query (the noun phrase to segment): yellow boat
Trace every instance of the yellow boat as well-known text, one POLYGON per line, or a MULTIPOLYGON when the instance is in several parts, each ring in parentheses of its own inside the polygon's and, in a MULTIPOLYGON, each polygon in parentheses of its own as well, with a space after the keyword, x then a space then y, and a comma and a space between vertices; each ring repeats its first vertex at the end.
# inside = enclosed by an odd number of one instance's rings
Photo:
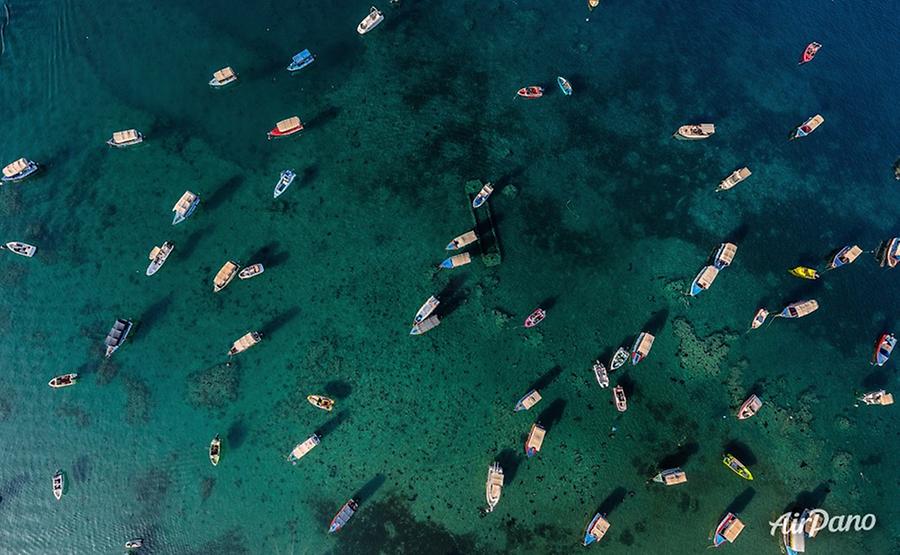
POLYGON ((732 454, 725 454, 723 458, 723 464, 728 467, 739 476, 747 480, 753 480, 752 474, 748 468, 732 454))
POLYGON ((801 266, 797 266, 789 270, 790 274, 803 279, 814 280, 819 278, 820 276, 818 272, 815 269, 801 266))

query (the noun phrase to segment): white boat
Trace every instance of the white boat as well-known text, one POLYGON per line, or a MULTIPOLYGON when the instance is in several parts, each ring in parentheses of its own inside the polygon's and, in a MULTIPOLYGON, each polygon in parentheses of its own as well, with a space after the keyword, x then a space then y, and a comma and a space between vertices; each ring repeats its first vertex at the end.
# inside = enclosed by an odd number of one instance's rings
POLYGON ((200 201, 199 196, 198 196, 190 191, 186 191, 174 206, 172 210, 175 215, 172 223, 175 225, 183 221, 192 215, 200 201))
POLYGON ((383 21, 384 17, 382 13, 376 7, 372 6, 369 13, 359 24, 356 31, 361 35, 364 35, 373 29, 383 21))
POLYGON ((737 413, 737 418, 741 420, 749 418, 756 414, 762 406, 762 402, 757 395, 751 394, 744 402, 739 409, 737 413))
POLYGON ((311 436, 301 443, 297 444, 289 454, 288 459, 292 464, 296 464, 298 460, 307 454, 316 446, 320 443, 319 435, 313 434, 311 436))
POLYGON ((486 512, 491 513, 499 501, 501 495, 504 482, 504 474, 499 462, 494 462, 489 468, 486 483, 486 493, 487 507, 486 512))
POLYGON ((147 266, 146 275, 150 276, 156 273, 163 265, 174 248, 174 244, 167 241, 160 246, 154 246, 149 255, 150 264, 147 266))
POLYGON ((107 336, 104 342, 106 349, 105 355, 107 359, 116 351, 127 338, 134 324, 131 321, 123 319, 117 319, 107 336))
POLYGON ((219 462, 221 454, 221 441, 218 433, 211 441, 209 448, 209 457, 210 461, 213 466, 217 466, 219 462))
POLYGON ((490 183, 485 184, 473 200, 472 204, 473 208, 478 208, 485 203, 492 193, 494 189, 492 183, 488 182, 490 183))
POLYGON ((61 388, 68 387, 73 385, 77 382, 78 374, 76 373, 70 373, 55 377, 49 381, 48 385, 52 388, 61 388))
POLYGON ((114 132, 112 137, 107 142, 108 145, 113 147, 122 148, 138 144, 144 140, 143 135, 135 129, 130 129, 128 130, 114 132))
POLYGON ((37 171, 39 167, 38 164, 25 158, 21 158, 4 167, 2 171, 2 178, 0 178, 3 182, 16 182, 24 179, 37 171))
POLYGON ((9 242, 2 246, 0 248, 7 250, 21 256, 28 257, 33 257, 38 247, 21 242, 13 242, 9 242))
POLYGON ((137 538, 127 541, 124 545, 125 549, 129 550, 140 549, 143 545, 143 538, 137 538))
POLYGON ((796 318, 801 318, 815 311, 819 308, 818 302, 815 300, 807 300, 805 301, 800 301, 792 303, 785 307, 781 313, 775 315, 775 317, 796 318))
POLYGON ((260 342, 262 338, 262 334, 258 332, 249 332, 237 340, 233 344, 228 353, 229 356, 233 356, 246 350, 260 342))
POLYGON ((621 385, 618 385, 612 390, 613 394, 613 400, 618 411, 621 412, 625 412, 627 409, 627 398, 624 389, 621 385))
POLYGON ((524 410, 529 410, 539 402, 542 398, 538 390, 532 389, 519 399, 514 409, 514 412, 518 412, 524 410))
POLYGON ((258 263, 250 265, 244 268, 239 272, 238 276, 241 280, 245 280, 259 275, 263 273, 265 269, 262 263, 258 263))
POLYGON ((417 312, 414 318, 413 326, 420 324, 424 319, 431 315, 440 303, 436 296, 431 295, 417 312))
POLYGON ((478 240, 478 238, 474 230, 469 231, 456 237, 446 246, 446 250, 457 250, 474 242, 478 240))
POLYGON ((612 372, 618 369, 624 365, 628 361, 630 354, 628 350, 623 347, 619 347, 611 359, 609 371, 612 372))
POLYGON ((601 388, 605 388, 608 387, 610 383, 607 370, 604 364, 603 364, 598 360, 596 360, 593 365, 593 371, 596 379, 601 388))
POLYGON ((661 483, 668 486, 684 483, 687 481, 686 473, 681 468, 672 468, 661 471, 653 479, 653 481, 661 483))
POLYGON ((690 124, 679 127, 675 134, 673 136, 678 139, 685 140, 697 140, 706 139, 715 133, 715 125, 710 123, 704 123, 700 124, 690 124))
POLYGON ((733 172, 723 180, 719 184, 715 191, 718 192, 729 190, 750 176, 751 172, 748 167, 743 167, 733 172))
POLYGON ((61 470, 57 470, 53 477, 52 482, 52 489, 54 496, 57 500, 61 500, 61 498, 64 492, 65 482, 64 475, 61 470))
POLYGON ((868 405, 878 405, 885 406, 893 404, 894 400, 892 394, 888 393, 884 390, 870 392, 865 394, 861 397, 858 400, 868 405))
POLYGON ((295 171, 288 169, 281 172, 279 180, 274 188, 273 194, 273 198, 277 198, 287 190, 294 180, 296 176, 295 171))
POLYGON ((757 312, 751 324, 751 329, 756 329, 763 325, 769 315, 769 311, 764 308, 760 308, 757 312))
POLYGON ((734 243, 721 243, 714 257, 713 266, 719 270, 721 270, 729 266, 732 262, 736 253, 737 247, 734 243))
POLYGON ((222 87, 237 80, 237 75, 231 67, 228 66, 215 72, 212 78, 209 82, 210 86, 215 88, 222 87))
POLYGON ((438 326, 441 321, 437 315, 432 315, 425 319, 421 322, 413 326, 410 332, 411 335, 420 335, 425 333, 438 326))
POLYGON ((213 291, 218 292, 225 288, 234 278, 237 274, 240 267, 235 261, 228 261, 223 265, 214 278, 214 286, 213 291))

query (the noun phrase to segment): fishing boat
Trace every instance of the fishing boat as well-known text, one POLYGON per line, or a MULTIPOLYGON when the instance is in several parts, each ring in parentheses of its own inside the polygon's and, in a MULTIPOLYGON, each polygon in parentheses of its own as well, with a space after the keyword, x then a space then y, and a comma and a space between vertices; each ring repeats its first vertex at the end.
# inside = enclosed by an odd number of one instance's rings
POLYGON ((612 372, 618 369, 624 365, 628 361, 630 354, 628 350, 623 347, 619 347, 612 357, 610 361, 610 366, 609 371, 612 372))
POLYGON ((468 264, 471 262, 471 256, 469 252, 465 252, 460 254, 455 255, 444 260, 439 266, 439 268, 446 269, 450 269, 468 264))
POLYGON ((308 395, 307 399, 309 403, 318 408, 330 412, 333 408, 335 404, 334 400, 324 396, 316 395, 308 395))
POLYGON ((594 11, 592 10, 599 6, 600 0, 587 0, 589 11, 594 11))
POLYGON ((557 81, 558 85, 564 94, 568 96, 572 95, 573 91, 572 87, 568 80, 561 76, 557 76, 557 81))
POLYGON ((747 480, 753 480, 752 474, 748 468, 732 454, 725 454, 723 458, 723 464, 732 470, 737 475, 747 480))
POLYGON ((602 364, 599 360, 595 360, 592 367, 596 380, 601 388, 605 388, 609 386, 609 381, 608 372, 604 364, 602 364))
POLYGON ((894 268, 900 261, 900 237, 894 237, 889 240, 882 243, 877 250, 876 257, 881 267, 894 268))
POLYGON ((349 499, 342 507, 332 520, 329 529, 329 533, 335 533, 343 528, 354 514, 358 508, 358 503, 353 499, 349 499))
POLYGON ((183 221, 192 215, 200 201, 199 196, 189 191, 185 191, 185 192, 174 206, 172 210, 174 212, 173 225, 175 225, 183 221))
POLYGON ((233 356, 242 352, 259 343, 262 338, 262 334, 258 332, 248 332, 248 333, 236 340, 228 351, 228 355, 233 356))
POLYGON ((534 327, 544 320, 546 316, 546 311, 538 306, 525 320, 524 323, 524 327, 529 328, 534 327))
POLYGON ((741 420, 750 418, 756 414, 763 404, 756 394, 751 394, 740 407, 737 412, 737 418, 741 420))
POLYGON ((719 192, 731 189, 738 184, 748 178, 752 174, 748 167, 743 167, 733 172, 727 177, 720 182, 715 191, 715 192, 719 192))
POLYGON ((413 324, 414 326, 420 323, 430 315, 431 315, 440 303, 439 299, 432 294, 425 302, 416 313, 413 324))
POLYGON ((896 337, 892 334, 884 332, 876 343, 874 352, 872 357, 871 364, 879 366, 883 366, 888 360, 897 341, 896 337))
POLYGON ((473 200, 472 203, 473 208, 477 209, 485 203, 492 193, 494 189, 492 183, 488 182, 481 189, 473 200))
POLYGON ((633 346, 631 356, 631 361, 633 365, 636 365, 644 359, 649 353, 652 347, 655 337, 651 334, 647 332, 642 332, 637 338, 633 346))
POLYGON ((751 324, 751 329, 756 329, 760 327, 766 320, 769 314, 768 310, 764 308, 760 308, 755 315, 751 324))
POLYGON ((105 356, 108 358, 116 351, 127 338, 134 324, 131 321, 123 319, 117 319, 104 341, 106 348, 105 356))
POLYGON ((218 292, 224 289, 234 278, 237 274, 240 268, 236 262, 228 260, 219 270, 214 278, 214 284, 213 291, 218 292))
POLYGON ((653 478, 653 481, 669 486, 685 483, 687 480, 686 474, 681 468, 670 468, 672 469, 667 469, 660 472, 653 478))
POLYGON ((114 132, 112 137, 107 142, 108 145, 112 147, 122 148, 138 144, 142 142, 144 138, 142 134, 135 129, 131 129, 127 130, 114 132))
POLYGON ((525 455, 530 458, 536 455, 541 449, 541 447, 544 443, 544 436, 547 435, 547 431, 539 424, 536 422, 531 425, 531 430, 528 431, 528 436, 525 440, 525 455))
POLYGON ((539 86, 529 86, 520 88, 517 92, 517 95, 522 98, 529 99, 535 99, 543 97, 544 89, 539 86))
POLYGON ((124 545, 125 549, 129 550, 140 549, 143 545, 143 538, 137 538, 127 541, 124 545))
POLYGON ((249 279, 264 273, 265 269, 262 263, 256 263, 242 269, 238 274, 239 279, 244 280, 249 279))
POLYGON ((295 172, 289 169, 281 172, 279 180, 274 187, 273 198, 277 198, 287 190, 294 180, 296 176, 295 172))
POLYGON ((55 377, 49 381, 48 385, 52 388, 61 388, 68 387, 73 385, 77 382, 78 374, 76 373, 69 373, 55 377))
POLYGON ((878 405, 885 406, 893 404, 893 398, 892 394, 888 393, 884 390, 880 390, 878 391, 870 392, 857 399, 868 405, 878 405))
POLYGON ((709 265, 703 268, 694 279, 691 285, 689 293, 690 296, 696 296, 709 288, 717 276, 719 271, 715 266, 709 265))
POLYGON ((607 532, 610 526, 605 514, 601 513, 597 513, 589 523, 586 529, 583 541, 583 546, 588 546, 601 540, 607 532))
POLYGON ((296 464, 301 458, 307 454, 316 446, 320 443, 320 437, 313 433, 311 436, 301 443, 297 444, 289 454, 288 459, 292 464, 296 464))
POLYGON ((489 468, 486 483, 486 494, 487 506, 486 513, 492 512, 499 501, 501 495, 504 482, 504 473, 499 463, 495 461, 489 468))
POLYGON ((65 482, 64 474, 61 470, 57 470, 52 479, 52 489, 54 497, 58 500, 60 500, 64 492, 65 482))
POLYGON ((21 158, 5 166, 2 171, 2 176, 0 179, 4 182, 14 182, 22 180, 36 172, 39 168, 38 164, 25 158, 21 158))
POLYGON ((26 257, 33 257, 38 247, 22 242, 14 241, 12 242, 8 242, 4 245, 0 246, 1 249, 8 250, 15 254, 26 257))
POLYGON ((437 315, 431 315, 419 323, 414 325, 410 331, 410 335, 421 335, 425 333, 438 326, 442 322, 437 315))
POLYGON ((806 316, 815 311, 819 308, 818 302, 815 300, 806 300, 804 301, 800 301, 790 304, 782 310, 783 311, 774 317, 799 318, 806 316))
POLYGON ((858 245, 848 245, 839 250, 832 259, 828 266, 828 269, 834 269, 844 265, 853 263, 856 259, 863 251, 858 245))
POLYGON ((148 258, 151 261, 146 270, 146 276, 153 276, 164 264, 174 248, 174 244, 167 241, 160 246, 154 246, 150 252, 148 258))
POLYGON ((815 269, 801 266, 796 267, 792 268, 788 271, 792 275, 803 279, 814 280, 818 279, 820 275, 815 269))
POLYGON ((713 543, 713 547, 720 547, 724 542, 733 543, 744 528, 744 524, 739 520, 735 514, 729 512, 723 519, 716 528, 713 543))
POLYGON ((805 122, 796 128, 790 135, 790 140, 807 136, 814 131, 824 122, 824 118, 821 115, 817 114, 810 118, 805 122))
POLYGON ((304 50, 294 55, 291 62, 287 67, 287 70, 291 72, 298 71, 306 67, 315 61, 315 56, 307 49, 304 50))
POLYGON ((721 244, 720 245, 714 257, 713 264, 719 270, 726 268, 731 264, 736 254, 737 248, 735 244, 726 242, 721 244))
POLYGON ((621 385, 618 385, 612 389, 613 400, 618 411, 621 412, 625 412, 627 409, 627 400, 626 395, 624 389, 621 385))
POLYGON ((212 440, 209 447, 209 459, 213 466, 217 466, 219 462, 220 458, 221 446, 221 442, 218 433, 212 440))
POLYGON ((807 45, 802 54, 799 61, 799 65, 811 62, 819 50, 822 46, 819 42, 812 42, 807 45))
POLYGON ((445 250, 457 250, 470 244, 478 240, 475 230, 470 230, 463 234, 456 237, 446 246, 445 250))
POLYGON ((514 412, 520 412, 518 411, 528 410, 538 403, 542 398, 539 391, 533 389, 524 395, 515 405, 514 412))
POLYGON ((280 121, 267 133, 267 138, 269 139, 285 137, 296 133, 304 129, 304 127, 299 117, 293 116, 280 121))
POLYGON ((212 79, 208 82, 210 86, 216 88, 223 87, 237 80, 237 75, 231 67, 229 66, 214 72, 212 79))
POLYGON ((805 535, 804 530, 806 521, 808 518, 808 511, 795 515, 791 519, 787 527, 782 529, 782 537, 786 555, 797 555, 805 552, 805 535))
POLYGON ((363 35, 367 33, 373 29, 383 21, 384 17, 382 13, 376 7, 372 6, 369 13, 358 25, 357 30, 358 34, 363 35))
POLYGON ((715 133, 715 125, 710 123, 704 123, 700 124, 690 124, 679 127, 673 137, 682 140, 698 140, 707 139, 715 133))

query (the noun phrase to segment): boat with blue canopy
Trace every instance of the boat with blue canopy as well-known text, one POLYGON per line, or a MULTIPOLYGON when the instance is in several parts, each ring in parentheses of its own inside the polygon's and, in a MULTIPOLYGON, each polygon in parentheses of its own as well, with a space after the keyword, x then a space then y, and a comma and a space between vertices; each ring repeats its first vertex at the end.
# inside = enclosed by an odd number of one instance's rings
POLYGON ((315 60, 315 56, 307 49, 305 49, 292 57, 292 62, 287 66, 287 70, 292 72, 301 70, 309 65, 315 60))
POLYGON ((572 87, 568 80, 561 76, 557 76, 557 81, 558 85, 564 94, 568 96, 572 95, 573 91, 572 87))
POLYGON ((839 250, 834 256, 827 269, 834 269, 844 265, 853 263, 856 259, 863 251, 858 245, 848 245, 839 250))

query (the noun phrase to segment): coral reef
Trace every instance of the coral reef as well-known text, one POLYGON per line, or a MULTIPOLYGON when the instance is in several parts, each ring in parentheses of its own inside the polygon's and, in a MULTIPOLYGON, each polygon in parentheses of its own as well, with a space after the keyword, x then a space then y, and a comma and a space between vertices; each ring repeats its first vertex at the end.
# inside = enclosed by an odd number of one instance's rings
POLYGON ((698 337, 691 323, 683 317, 674 318, 672 326, 675 335, 679 340, 679 346, 676 353, 680 360, 680 364, 682 368, 693 372, 714 375, 720 371, 720 366, 727 356, 730 349, 730 345, 739 335, 728 330, 715 332, 704 338, 698 337))

